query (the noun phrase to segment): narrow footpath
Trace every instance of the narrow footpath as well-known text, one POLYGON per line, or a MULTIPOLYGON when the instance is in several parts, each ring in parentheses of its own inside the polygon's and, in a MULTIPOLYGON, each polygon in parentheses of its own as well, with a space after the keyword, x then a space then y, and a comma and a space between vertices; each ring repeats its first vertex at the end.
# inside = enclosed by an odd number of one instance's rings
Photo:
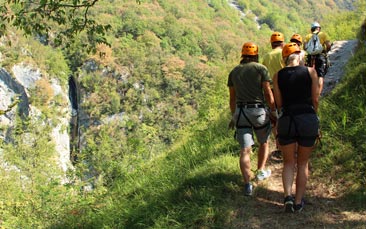
POLYGON ((337 41, 333 42, 333 44, 332 48, 328 54, 329 56, 331 65, 326 76, 324 80, 324 88, 322 94, 323 95, 325 95, 329 93, 336 85, 341 79, 342 75, 343 77, 345 67, 348 61, 353 55, 355 51, 356 47, 358 43, 358 40, 348 40, 344 41, 337 41))

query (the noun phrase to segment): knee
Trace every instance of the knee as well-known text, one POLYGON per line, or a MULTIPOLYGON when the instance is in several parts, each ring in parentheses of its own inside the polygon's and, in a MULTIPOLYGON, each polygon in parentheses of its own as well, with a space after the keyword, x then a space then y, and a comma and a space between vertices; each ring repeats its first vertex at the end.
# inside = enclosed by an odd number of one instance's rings
POLYGON ((242 148, 240 152, 240 156, 243 157, 247 155, 250 155, 251 151, 251 147, 244 147, 246 148, 242 148))
POLYGON ((290 166, 294 167, 296 162, 295 157, 294 155, 289 156, 291 155, 287 156, 284 156, 283 159, 283 165, 286 166, 290 166))
POLYGON ((295 162, 293 161, 284 161, 283 163, 284 167, 289 168, 295 168, 295 162))
POLYGON ((308 161, 304 161, 306 162, 297 162, 297 170, 300 171, 305 171, 305 173, 308 169, 308 165, 309 165, 308 161))

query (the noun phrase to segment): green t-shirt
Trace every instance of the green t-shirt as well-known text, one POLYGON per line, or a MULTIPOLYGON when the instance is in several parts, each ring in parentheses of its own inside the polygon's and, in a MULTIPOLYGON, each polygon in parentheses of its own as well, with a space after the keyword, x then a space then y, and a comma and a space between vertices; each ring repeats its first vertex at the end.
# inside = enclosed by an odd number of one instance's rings
POLYGON ((280 48, 274 48, 276 49, 272 49, 270 52, 263 56, 263 59, 262 64, 266 66, 269 72, 270 77, 273 79, 274 74, 276 73, 285 66, 282 59, 282 49, 280 48))
POLYGON ((271 82, 271 78, 269 76, 267 68, 263 65, 259 63, 255 62, 246 63, 240 64, 233 69, 230 73, 228 77, 228 81, 227 85, 230 87, 234 87, 236 95, 236 103, 251 103, 255 102, 264 104, 264 96, 262 87, 262 83, 266 81, 271 82))

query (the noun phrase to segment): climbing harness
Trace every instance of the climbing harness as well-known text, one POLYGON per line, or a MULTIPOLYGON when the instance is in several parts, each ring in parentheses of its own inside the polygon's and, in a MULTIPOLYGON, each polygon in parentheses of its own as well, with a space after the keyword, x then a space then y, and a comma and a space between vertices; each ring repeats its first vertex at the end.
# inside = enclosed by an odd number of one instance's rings
POLYGON ((251 122, 246 114, 245 115, 244 109, 251 108, 264 108, 266 107, 262 104, 258 104, 260 103, 256 104, 240 104, 238 105, 239 109, 239 112, 236 124, 237 129, 238 128, 252 128, 256 130, 261 129, 267 127, 270 123, 270 121, 260 126, 256 126, 251 122), (250 125, 239 125, 239 121, 241 116, 241 113, 250 125))
MULTIPOLYGON (((290 118, 289 123, 287 134, 288 135, 284 136, 277 134, 276 139, 279 137, 285 137, 290 135, 292 127, 293 124, 294 126, 295 131, 295 135, 294 137, 296 138, 300 137, 297 124, 295 120, 295 116, 297 115, 304 114, 315 114, 314 108, 312 106, 308 105, 300 104, 302 105, 298 105, 285 108, 283 113, 282 116, 287 116, 290 118)), ((316 136, 301 136, 301 138, 307 138, 311 139, 315 137, 316 137, 316 142, 315 146, 319 144, 322 145, 321 142, 321 134, 320 127, 318 133, 316 136)))

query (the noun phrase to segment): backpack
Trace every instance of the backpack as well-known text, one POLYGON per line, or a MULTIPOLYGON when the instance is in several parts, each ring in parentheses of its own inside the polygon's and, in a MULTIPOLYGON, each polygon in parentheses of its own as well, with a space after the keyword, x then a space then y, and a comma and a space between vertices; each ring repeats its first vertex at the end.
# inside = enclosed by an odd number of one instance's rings
POLYGON ((323 47, 320 42, 320 40, 317 33, 314 33, 308 42, 306 46, 306 52, 310 55, 316 55, 322 53, 323 49, 323 47))

